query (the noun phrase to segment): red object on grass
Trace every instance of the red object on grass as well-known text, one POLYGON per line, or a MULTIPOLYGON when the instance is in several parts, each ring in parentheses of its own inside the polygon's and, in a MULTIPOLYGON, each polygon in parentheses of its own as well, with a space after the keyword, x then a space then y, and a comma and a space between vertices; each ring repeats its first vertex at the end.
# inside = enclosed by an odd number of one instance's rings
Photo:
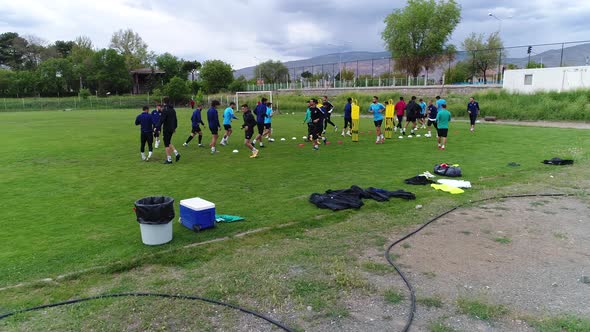
POLYGON ((305 147, 305 144, 302 143, 297 146, 301 147, 305 147))

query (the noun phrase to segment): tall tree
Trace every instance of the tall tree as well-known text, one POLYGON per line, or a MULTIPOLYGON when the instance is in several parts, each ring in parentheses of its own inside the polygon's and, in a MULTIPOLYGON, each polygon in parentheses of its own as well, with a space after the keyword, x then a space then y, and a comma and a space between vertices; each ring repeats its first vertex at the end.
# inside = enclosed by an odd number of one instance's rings
POLYGON ((54 44, 55 47, 59 56, 63 58, 66 58, 70 56, 73 48, 76 44, 74 41, 65 41, 57 40, 54 44))
POLYGON ((254 71, 255 75, 260 75, 264 82, 269 84, 288 81, 289 79, 289 71, 287 67, 280 61, 267 60, 267 61, 262 63, 255 67, 254 71))
POLYGON ((210 60, 204 62, 201 71, 201 78, 203 81, 204 88, 207 93, 216 93, 223 89, 227 89, 234 79, 233 74, 233 70, 230 64, 228 64, 220 60, 210 60))
POLYGON ((27 50, 28 42, 24 38, 20 37, 18 33, 12 32, 8 32, 0 34, 0 65, 4 65, 16 70, 21 69, 25 61, 25 57, 27 50))
POLYGON ((188 72, 186 73, 191 73, 191 80, 194 81, 195 79, 195 74, 202 66, 202 64, 198 61, 185 61, 182 67, 183 71, 188 72))
POLYGON ((87 49, 93 49, 93 45, 92 40, 87 36, 83 36, 83 35, 75 38, 74 42, 76 47, 87 49))
POLYGON ((94 54, 92 58, 90 78, 96 86, 99 94, 104 96, 107 92, 116 93, 114 92, 125 93, 131 90, 132 80, 126 65, 124 56, 119 54, 114 49, 102 49, 94 54))
POLYGON ((126 66, 129 70, 138 68, 146 64, 148 59, 148 46, 138 34, 129 28, 125 30, 121 29, 112 35, 111 40, 110 47, 116 50, 125 57, 126 66))
POLYGON ((463 47, 469 53, 470 57, 469 61, 472 63, 473 73, 479 72, 482 77, 483 77, 484 83, 487 83, 487 71, 498 66, 501 61, 503 44, 497 32, 492 33, 486 38, 484 34, 479 34, 473 33, 464 40, 463 47))
POLYGON ((45 61, 40 64, 36 72, 38 77, 38 88, 40 93, 46 96, 63 96, 65 92, 72 90, 73 84, 76 80, 72 63, 69 59, 53 58, 45 61))
POLYGON ((164 83, 168 82, 174 77, 179 77, 187 79, 186 71, 184 71, 184 60, 180 59, 173 55, 169 53, 165 53, 156 57, 156 64, 159 69, 165 71, 164 79, 164 83))
POLYGON ((88 77, 90 75, 92 63, 92 58, 95 53, 92 48, 92 42, 89 37, 80 36, 75 39, 74 44, 71 51, 70 59, 73 63, 74 71, 79 80, 79 88, 82 89, 85 85, 85 81, 88 77))
POLYGON ((402 70, 416 78, 424 67, 431 67, 434 57, 443 53, 446 43, 460 21, 461 7, 455 0, 438 0, 408 0, 405 8, 395 10, 385 18, 386 27, 382 33, 382 38, 395 59, 395 64, 398 70, 402 70))

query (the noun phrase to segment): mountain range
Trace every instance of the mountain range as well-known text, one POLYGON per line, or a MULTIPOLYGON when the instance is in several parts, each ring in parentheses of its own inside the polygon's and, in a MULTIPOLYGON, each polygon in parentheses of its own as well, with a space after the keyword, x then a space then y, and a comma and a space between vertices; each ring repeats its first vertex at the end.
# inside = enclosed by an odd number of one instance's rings
MULTIPOLYGON (((356 71, 358 60, 358 70, 360 75, 373 73, 377 76, 382 73, 390 71, 390 64, 388 60, 392 54, 386 51, 378 52, 368 52, 354 51, 350 52, 336 53, 316 56, 311 58, 293 61, 284 62, 285 66, 290 69, 291 75, 295 71, 298 76, 302 71, 319 72, 327 72, 338 71, 338 63, 346 63, 347 68, 356 71)), ((563 62, 561 59, 562 52, 561 48, 544 51, 540 53, 535 53, 535 46, 531 55, 531 61, 544 64, 547 67, 558 67, 561 60, 564 66, 573 66, 590 65, 590 43, 587 43, 563 48, 563 62)), ((510 53, 518 53, 526 56, 520 57, 504 57, 503 64, 513 64, 520 68, 524 68, 529 61, 525 46, 523 49, 511 50, 510 53)), ((238 69, 234 72, 234 76, 238 77, 242 75, 248 79, 255 78, 255 66, 238 69)), ((466 60, 469 57, 467 53, 459 51, 454 62, 466 60)), ((442 75, 442 70, 437 70, 429 77, 434 77, 442 75)))

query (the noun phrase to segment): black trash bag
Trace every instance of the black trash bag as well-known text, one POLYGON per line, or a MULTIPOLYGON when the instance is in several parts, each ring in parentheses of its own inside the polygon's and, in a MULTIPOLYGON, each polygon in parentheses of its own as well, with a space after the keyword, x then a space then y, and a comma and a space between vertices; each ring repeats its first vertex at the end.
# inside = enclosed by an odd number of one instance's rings
POLYGON ((174 207, 174 200, 172 197, 160 196, 148 197, 140 199, 135 202, 135 209, 137 220, 140 224, 166 224, 173 220, 175 216, 174 207))
POLYGON ((419 176, 417 176, 404 180, 404 183, 412 185, 425 185, 433 183, 436 183, 425 176, 417 175, 419 176))
POLYGON ((434 173, 436 174, 445 176, 450 177, 460 177, 462 176, 462 172, 460 167, 443 164, 438 164, 434 166, 434 173))
POLYGON ((572 160, 564 160, 556 157, 549 160, 544 160, 543 162, 544 164, 555 165, 573 165, 574 161, 572 160))

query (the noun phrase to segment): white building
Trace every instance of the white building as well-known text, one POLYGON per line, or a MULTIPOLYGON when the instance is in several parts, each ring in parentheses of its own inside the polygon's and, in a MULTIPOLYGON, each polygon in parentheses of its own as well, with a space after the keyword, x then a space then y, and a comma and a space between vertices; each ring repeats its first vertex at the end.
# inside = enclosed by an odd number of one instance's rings
POLYGON ((532 93, 546 91, 555 91, 559 92, 580 89, 590 89, 590 66, 581 66, 577 67, 562 67, 548 68, 528 69, 506 70, 504 73, 503 88, 509 92, 514 93, 532 93))

